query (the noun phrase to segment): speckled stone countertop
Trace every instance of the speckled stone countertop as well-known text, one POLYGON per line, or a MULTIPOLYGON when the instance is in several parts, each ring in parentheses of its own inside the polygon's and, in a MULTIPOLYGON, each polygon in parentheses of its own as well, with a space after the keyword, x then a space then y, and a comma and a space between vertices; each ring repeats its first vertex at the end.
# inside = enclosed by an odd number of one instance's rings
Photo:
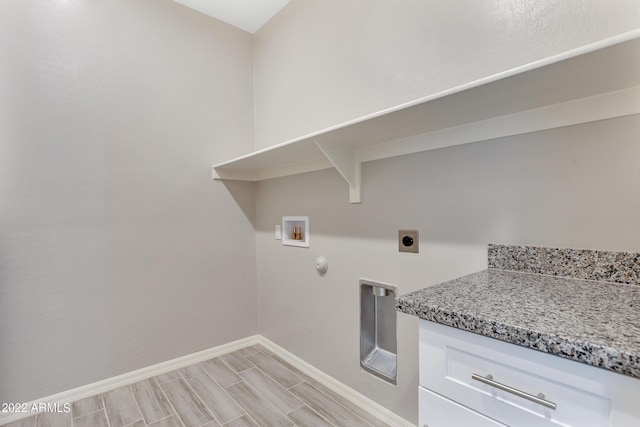
POLYGON ((489 269, 398 297, 396 301, 396 310, 424 319, 598 367, 640 379, 640 320, 637 313, 640 308, 640 286, 584 280, 546 275, 489 269))

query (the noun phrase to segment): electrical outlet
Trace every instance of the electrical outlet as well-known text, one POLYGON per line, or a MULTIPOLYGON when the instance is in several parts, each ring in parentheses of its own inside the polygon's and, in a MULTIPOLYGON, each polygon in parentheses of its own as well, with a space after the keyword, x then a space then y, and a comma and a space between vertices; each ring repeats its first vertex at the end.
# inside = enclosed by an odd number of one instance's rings
POLYGON ((399 252, 419 253, 419 234, 418 230, 399 230, 398 234, 398 238, 399 252))

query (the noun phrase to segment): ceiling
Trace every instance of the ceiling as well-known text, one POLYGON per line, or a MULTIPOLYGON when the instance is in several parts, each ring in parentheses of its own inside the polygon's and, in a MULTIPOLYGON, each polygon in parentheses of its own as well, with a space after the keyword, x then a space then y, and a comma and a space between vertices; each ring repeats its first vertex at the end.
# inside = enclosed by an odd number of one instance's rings
POLYGON ((289 0, 173 0, 179 3, 220 20, 242 29, 251 33, 256 31, 289 2, 289 0))

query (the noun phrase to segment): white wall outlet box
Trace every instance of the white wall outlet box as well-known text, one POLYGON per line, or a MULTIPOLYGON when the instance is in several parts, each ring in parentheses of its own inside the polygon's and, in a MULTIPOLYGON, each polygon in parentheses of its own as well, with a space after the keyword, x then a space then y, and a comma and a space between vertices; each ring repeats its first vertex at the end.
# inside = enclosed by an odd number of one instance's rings
POLYGON ((281 240, 282 236, 281 229, 281 225, 277 224, 276 226, 275 224, 275 239, 277 240, 281 240))
POLYGON ((283 245, 303 247, 309 247, 309 216, 286 216, 282 218, 282 241, 283 245))

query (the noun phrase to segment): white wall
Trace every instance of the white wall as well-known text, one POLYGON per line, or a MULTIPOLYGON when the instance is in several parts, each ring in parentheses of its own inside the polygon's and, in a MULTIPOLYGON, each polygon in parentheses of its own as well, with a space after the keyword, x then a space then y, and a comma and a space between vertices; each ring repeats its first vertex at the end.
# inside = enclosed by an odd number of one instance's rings
POLYGON ((256 330, 255 243, 253 224, 253 186, 233 184, 233 197, 222 184, 211 181, 210 164, 251 150, 253 143, 252 45, 249 34, 165 0, 52 1, 46 0, 0 1, 0 402, 20 402, 38 398, 254 334, 256 330))
POLYGON ((633 0, 604 1, 600 0, 473 0, 457 1, 423 0, 294 0, 255 34, 256 149, 266 147, 393 106, 640 27, 640 2, 633 0))
MULTIPOLYGON (((310 363, 411 421, 417 421, 417 319, 399 314, 399 386, 392 387, 358 369, 358 278, 363 277, 395 284, 404 293, 485 268, 487 243, 522 244, 638 251, 640 227, 640 174, 635 161, 640 153, 637 141, 640 119, 636 116, 367 163, 363 165, 363 204, 347 204, 347 186, 337 172, 328 170, 260 182, 256 187, 259 331, 310 363), (311 247, 307 249, 284 247, 273 238, 273 228, 284 215, 310 215, 311 247), (396 235, 399 228, 417 228, 421 234, 421 254, 398 254, 396 235), (316 256, 325 255, 330 263, 327 277, 318 277, 313 267, 316 256)), ((640 27, 640 3, 633 1, 468 1, 464 2, 369 0, 294 0, 255 35, 256 148, 261 148, 460 84, 640 27)))
POLYGON ((640 115, 516 137, 454 147, 363 164, 363 204, 348 205, 346 184, 334 169, 259 182, 257 186, 257 230, 259 327, 262 334, 322 370, 407 419, 416 422, 418 371, 417 353, 418 333, 416 317, 398 314, 398 387, 390 386, 359 369, 359 335, 358 281, 361 277, 396 284, 402 294, 486 268, 487 243, 500 243, 615 250, 640 251, 640 170, 637 166, 640 150, 637 137, 640 126, 640 115), (273 229, 283 215, 310 215, 310 249, 286 247, 273 238, 273 229), (400 254, 397 248, 397 230, 403 228, 420 230, 420 254, 400 254), (320 255, 327 257, 330 266, 325 278, 316 274, 313 261, 320 255))

